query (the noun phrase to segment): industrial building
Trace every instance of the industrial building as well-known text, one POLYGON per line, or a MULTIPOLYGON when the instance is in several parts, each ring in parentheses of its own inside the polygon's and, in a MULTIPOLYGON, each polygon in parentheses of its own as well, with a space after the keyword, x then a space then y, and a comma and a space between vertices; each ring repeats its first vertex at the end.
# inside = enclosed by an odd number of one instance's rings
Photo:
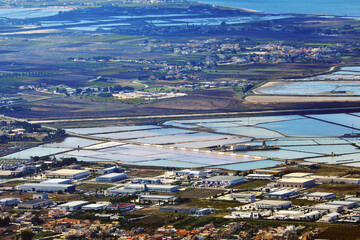
POLYGON ((76 180, 77 179, 81 179, 86 177, 89 176, 89 171, 87 170, 68 169, 67 169, 62 169, 54 171, 53 171, 46 174, 47 177, 50 178, 55 178, 68 179, 72 179, 76 180))
POLYGON ((294 172, 296 173, 291 173, 283 175, 282 177, 283 179, 288 178, 306 178, 310 177, 314 175, 313 173, 308 173, 298 172, 294 172))
POLYGON ((1 199, 0 200, 0 205, 10 206, 11 205, 15 205, 19 203, 20 203, 20 198, 3 198, 1 199))
POLYGON ((300 188, 306 188, 311 187, 315 185, 315 179, 307 178, 283 178, 279 180, 278 179, 277 183, 279 187, 283 187, 300 188))
POLYGON ((168 206, 164 207, 160 207, 159 210, 161 212, 165 212, 178 213, 195 214, 197 210, 197 208, 195 207, 191 207, 181 206, 183 207, 175 206, 168 206))
POLYGON ((108 196, 124 196, 135 195, 139 195, 141 192, 137 190, 129 189, 109 189, 105 191, 105 195, 108 196))
POLYGON ((278 177, 284 174, 284 171, 283 170, 275 169, 257 169, 252 171, 254 172, 252 173, 259 174, 273 174, 273 175, 278 177))
POLYGON ((53 204, 53 201, 50 199, 35 199, 25 202, 19 203, 18 206, 19 208, 30 209, 36 209, 43 208, 49 206, 53 204))
POLYGON ((360 198, 356 197, 349 197, 344 200, 346 201, 354 202, 358 205, 360 205, 360 198))
POLYGON ((215 210, 214 208, 200 208, 202 209, 198 209, 195 213, 194 215, 197 216, 204 216, 208 214, 210 214, 216 211, 215 210))
POLYGON ((86 201, 73 201, 71 202, 65 203, 58 206, 61 209, 71 210, 75 210, 79 209, 83 206, 88 204, 88 202, 86 201))
POLYGON ((275 191, 267 194, 266 193, 265 198, 284 199, 288 199, 292 197, 296 194, 296 191, 294 190, 278 190, 280 191, 275 191))
POLYGON ((182 176, 192 178, 204 178, 213 176, 215 171, 210 169, 204 170, 198 170, 184 169, 182 170, 176 171, 174 172, 177 177, 181 177, 182 176))
POLYGON ((114 182, 126 179, 127 177, 126 173, 110 173, 108 174, 96 177, 96 181, 99 182, 114 182))
POLYGON ((312 206, 312 209, 317 211, 324 212, 332 213, 335 212, 339 212, 343 211, 343 206, 339 205, 320 204, 312 206))
POLYGON ((301 211, 287 210, 279 210, 281 211, 276 211, 273 216, 273 218, 281 220, 297 220, 302 216, 305 214, 301 211))
POLYGON ((132 181, 132 183, 137 184, 162 184, 161 179, 157 178, 134 178, 132 181))
POLYGON ((271 200, 260 200, 262 201, 255 202, 251 204, 251 206, 260 209, 286 209, 292 206, 292 205, 291 201, 272 200, 271 200))
POLYGON ((129 184, 124 187, 125 189, 129 189, 141 191, 148 192, 175 192, 179 191, 179 186, 175 185, 160 185, 142 184, 129 184))
POLYGON ((331 212, 333 213, 330 213, 326 215, 325 215, 318 221, 321 222, 332 222, 339 218, 340 216, 340 214, 336 212, 331 212))
POLYGON ((103 168, 98 170, 98 173, 102 175, 108 174, 110 173, 114 173, 119 172, 123 169, 119 166, 110 166, 112 167, 103 168))
POLYGON ((107 208, 111 203, 107 202, 101 202, 97 203, 84 205, 80 208, 83 210, 103 210, 107 208))
POLYGON ((331 205, 335 205, 344 207, 342 208, 344 209, 351 209, 355 207, 356 205, 356 203, 355 202, 347 201, 335 201, 331 202, 327 202, 326 204, 331 205))
POLYGON ((321 176, 315 175, 311 177, 316 180, 316 184, 344 184, 355 185, 359 185, 360 183, 360 179, 358 178, 344 178, 333 176, 321 176))
POLYGON ((243 182, 245 182, 245 177, 239 176, 223 175, 220 175, 205 179, 202 182, 203 184, 211 186, 228 186, 237 184, 243 182))
POLYGON ((135 209, 135 204, 125 203, 120 203, 118 204, 114 204, 107 207, 107 209, 120 211, 123 212, 131 211, 131 210, 135 209))
POLYGON ((41 182, 44 184, 72 184, 72 180, 70 179, 51 179, 47 180, 41 182))
POLYGON ((336 197, 336 194, 335 193, 319 192, 315 192, 311 193, 307 195, 307 199, 312 200, 321 201, 325 200, 329 200, 336 197))
POLYGON ((274 179, 274 175, 272 174, 248 174, 246 177, 247 180, 269 180, 269 181, 274 179))
POLYGON ((19 188, 21 191, 28 192, 28 191, 35 192, 56 192, 60 191, 65 192, 74 192, 75 190, 75 185, 69 184, 49 184, 45 183, 45 184, 41 182, 42 183, 28 183, 20 185, 19 188))
POLYGON ((160 203, 158 204, 168 203, 172 204, 176 203, 177 198, 175 196, 163 195, 140 195, 138 201, 144 203, 160 203))
POLYGON ((49 197, 48 193, 34 193, 33 195, 33 199, 48 199, 49 197))
POLYGON ((231 193, 231 198, 236 201, 248 203, 254 202, 255 200, 255 195, 253 194, 237 193, 233 193, 232 195, 231 193))

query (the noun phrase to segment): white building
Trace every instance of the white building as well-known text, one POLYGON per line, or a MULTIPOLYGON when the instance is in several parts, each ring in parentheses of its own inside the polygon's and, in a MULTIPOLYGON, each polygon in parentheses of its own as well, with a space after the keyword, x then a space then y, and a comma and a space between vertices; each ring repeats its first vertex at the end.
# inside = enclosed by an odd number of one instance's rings
POLYGON ((272 174, 248 174, 246 177, 247 180, 267 180, 269 181, 274 179, 274 175, 272 174))
POLYGON ((100 176, 99 175, 96 179, 97 182, 114 182, 126 179, 127 177, 126 173, 111 173, 104 175, 100 176))
POLYGON ((83 206, 88 204, 88 202, 86 201, 73 201, 71 202, 65 203, 58 206, 61 209, 71 210, 75 210, 79 209, 83 206))
POLYGON ((233 213, 232 211, 230 218, 248 219, 259 219, 260 215, 260 214, 256 212, 246 211, 234 211, 233 213))
POLYGON ((337 205, 321 204, 316 205, 312 206, 312 209, 316 211, 325 212, 333 213, 334 212, 339 212, 343 211, 343 206, 337 205))
POLYGON ((80 208, 83 210, 103 210, 105 209, 110 205, 112 204, 109 202, 97 202, 99 203, 91 204, 84 205, 80 208))
POLYGON ((313 173, 295 172, 296 173, 291 173, 283 175, 282 177, 283 179, 288 178, 306 178, 310 177, 314 175, 313 173))
POLYGON ((326 215, 325 215, 318 221, 321 222, 332 222, 339 218, 340 216, 340 214, 336 212, 331 212, 333 213, 330 213, 326 215))
POLYGON ((292 205, 291 201, 272 200, 262 200, 257 202, 251 203, 251 206, 258 209, 286 209, 292 206, 292 205))
POLYGON ((20 198, 3 198, 1 199, 0 200, 0 205, 6 205, 4 206, 14 205, 18 203, 20 203, 20 198))
POLYGON ((315 185, 315 179, 307 178, 283 178, 279 180, 278 179, 277 183, 279 187, 283 187, 300 188, 304 188, 311 187, 315 185))
POLYGON ((130 184, 123 187, 126 189, 130 189, 139 191, 158 192, 175 192, 179 191, 179 186, 175 185, 162 185, 144 184, 130 184))
POLYGON ((177 198, 175 196, 161 195, 139 195, 139 202, 150 203, 161 203, 159 204, 168 203, 175 203, 175 202, 177 198))
POLYGON ((266 193, 265 198, 284 199, 288 199, 295 195, 296 193, 296 191, 294 190, 278 190, 280 191, 275 191, 267 194, 266 193))
POLYGON ((231 196, 232 199, 240 202, 250 203, 255 201, 255 196, 254 194, 238 193, 232 193, 231 196))
POLYGON ((245 177, 239 176, 223 175, 220 175, 205 179, 202 182, 203 184, 211 186, 228 186, 237 184, 243 182, 245 182, 245 177))
POLYGON ((320 201, 326 200, 329 200, 336 197, 336 194, 335 193, 319 192, 314 192, 312 193, 311 193, 306 196, 308 198, 306 199, 320 201))
POLYGON ((344 207, 342 208, 344 209, 351 209, 355 207, 356 205, 356 203, 355 202, 347 201, 335 201, 331 202, 327 202, 326 204, 331 205, 335 205, 344 207))
POLYGON ((47 177, 50 178, 54 178, 71 179, 81 179, 86 177, 89 176, 89 171, 87 170, 68 169, 61 169, 59 170, 53 171, 46 174, 47 177))

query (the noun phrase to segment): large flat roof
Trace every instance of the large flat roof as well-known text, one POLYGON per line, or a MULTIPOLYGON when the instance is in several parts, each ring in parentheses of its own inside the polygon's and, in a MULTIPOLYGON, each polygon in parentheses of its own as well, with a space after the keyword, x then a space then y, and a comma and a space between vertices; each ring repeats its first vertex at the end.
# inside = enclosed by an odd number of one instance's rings
POLYGON ((88 204, 88 202, 86 201, 74 201, 66 203, 65 203, 58 206, 65 206, 72 207, 82 205, 88 204))
POLYGON ((216 176, 209 178, 203 180, 208 181, 224 181, 240 179, 244 179, 246 177, 240 176, 224 175, 219 175, 217 176, 216 176))
POLYGON ((100 177, 110 178, 115 177, 122 176, 126 176, 126 174, 124 173, 111 173, 107 174, 99 176, 100 177))
POLYGON ((334 193, 326 192, 314 192, 309 194, 306 196, 315 197, 324 197, 332 195, 334 195, 334 193))
POLYGON ((281 179, 277 181, 280 182, 285 182, 300 183, 305 183, 311 181, 315 181, 314 179, 310 178, 284 178, 286 179, 281 179))
POLYGON ((60 170, 56 170, 49 173, 47 174, 56 175, 65 175, 67 176, 76 175, 76 174, 88 172, 88 170, 84 170, 70 169, 58 169, 60 170))
POLYGON ((293 173, 290 173, 283 176, 283 178, 301 178, 314 175, 313 173, 297 172, 293 173))
POLYGON ((255 203, 269 204, 274 205, 279 205, 289 203, 291 203, 291 201, 275 200, 261 200, 255 203))

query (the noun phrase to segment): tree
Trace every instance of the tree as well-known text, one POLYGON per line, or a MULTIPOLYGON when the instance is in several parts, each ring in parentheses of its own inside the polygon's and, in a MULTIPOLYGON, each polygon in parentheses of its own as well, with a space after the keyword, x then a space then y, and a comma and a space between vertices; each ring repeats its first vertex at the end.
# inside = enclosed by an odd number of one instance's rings
POLYGON ((24 230, 26 231, 22 231, 21 234, 21 239, 24 240, 32 240, 35 235, 32 231, 28 230, 24 230))

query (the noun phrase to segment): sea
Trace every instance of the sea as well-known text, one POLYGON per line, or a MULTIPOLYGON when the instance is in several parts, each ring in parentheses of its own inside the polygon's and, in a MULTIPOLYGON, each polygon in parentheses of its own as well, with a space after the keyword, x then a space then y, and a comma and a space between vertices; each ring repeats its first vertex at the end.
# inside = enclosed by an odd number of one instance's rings
POLYGON ((241 8, 276 14, 286 14, 290 13, 309 14, 331 15, 350 16, 360 16, 360 0, 293 0, 197 0, 197 2, 232 7, 241 8))

